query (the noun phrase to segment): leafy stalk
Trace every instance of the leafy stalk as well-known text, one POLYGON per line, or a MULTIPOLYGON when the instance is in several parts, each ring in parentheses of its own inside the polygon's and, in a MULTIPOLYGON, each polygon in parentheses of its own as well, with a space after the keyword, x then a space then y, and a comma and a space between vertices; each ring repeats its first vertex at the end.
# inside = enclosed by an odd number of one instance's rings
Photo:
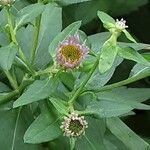
POLYGON ((4 71, 10 83, 14 90, 18 88, 18 85, 16 79, 14 78, 13 77, 9 71, 4 71))
MULTIPOLYGON (((6 6, 5 9, 6 9, 7 19, 10 31, 11 39, 14 44, 18 46, 19 45, 16 38, 16 33, 13 28, 13 25, 11 15, 9 8, 9 7, 6 6)), ((31 74, 34 74, 35 71, 33 70, 30 64, 25 56, 22 51, 20 47, 18 47, 18 53, 23 62, 26 63, 26 64, 28 68, 29 71, 30 69, 31 74)))
POLYGON ((70 99, 68 103, 69 103, 71 110, 72 108, 72 106, 74 102, 80 94, 87 83, 91 77, 98 65, 99 64, 100 54, 97 56, 97 58, 91 70, 84 81, 81 83, 81 85, 77 91, 76 89, 76 91, 70 99))

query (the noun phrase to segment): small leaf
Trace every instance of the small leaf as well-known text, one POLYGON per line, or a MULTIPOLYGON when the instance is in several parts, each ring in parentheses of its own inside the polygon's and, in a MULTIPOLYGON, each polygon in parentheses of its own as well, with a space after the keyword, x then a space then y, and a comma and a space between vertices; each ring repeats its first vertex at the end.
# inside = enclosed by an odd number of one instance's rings
POLYGON ((146 65, 150 66, 150 63, 141 55, 135 50, 133 48, 129 47, 124 48, 118 47, 118 55, 123 58, 127 59, 132 60, 140 64, 146 65))
POLYGON ((18 15, 17 19, 16 20, 16 26, 15 28, 16 30, 20 27, 25 24, 33 21, 36 17, 42 13, 45 7, 44 5, 38 3, 36 4, 32 4, 20 10, 17 15, 18 15))
POLYGON ((68 109, 65 105, 64 106, 65 100, 63 104, 63 101, 60 99, 58 99, 51 97, 49 99, 53 105, 57 110, 59 112, 62 114, 67 115, 68 113, 68 109))
POLYGON ((32 143, 32 144, 45 142, 53 140, 60 136, 62 134, 61 130, 59 126, 59 118, 54 117, 54 114, 51 114, 48 110, 39 115, 36 119, 30 126, 25 133, 24 138, 24 142, 27 143, 32 143))
POLYGON ((126 37, 131 41, 135 43, 137 43, 133 37, 131 35, 125 28, 123 31, 126 37))
POLYGON ((150 149, 150 145, 145 141, 137 135, 124 123, 118 118, 117 117, 115 118, 107 118, 106 121, 108 129, 119 139, 130 149, 133 150, 146 150, 150 149))
POLYGON ((67 38, 69 35, 74 35, 76 32, 77 34, 77 32, 81 25, 81 21, 76 21, 78 22, 75 22, 71 24, 67 27, 60 33, 58 34, 50 44, 49 47, 49 53, 52 54, 50 55, 54 57, 55 53, 55 51, 59 43, 60 42, 67 38))
POLYGON ((117 55, 118 50, 116 46, 112 45, 110 42, 106 42, 108 43, 105 43, 103 47, 102 46, 101 54, 99 62, 99 70, 101 74, 102 74, 109 70, 112 66, 114 62, 117 55))
POLYGON ((21 106, 37 101, 44 99, 48 97, 56 90, 58 83, 57 79, 50 77, 52 78, 48 78, 44 80, 37 80, 31 85, 29 87, 26 92, 22 94, 14 103, 13 107, 15 108, 21 106))
POLYGON ((97 12, 98 16, 104 25, 105 24, 110 23, 115 24, 115 21, 112 17, 105 13, 101 11, 98 11, 98 14, 97 12))
POLYGON ((17 52, 17 47, 13 44, 11 43, 10 45, 3 47, 0 48, 0 67, 3 67, 1 68, 8 71, 9 70, 10 70, 11 67, 17 52))

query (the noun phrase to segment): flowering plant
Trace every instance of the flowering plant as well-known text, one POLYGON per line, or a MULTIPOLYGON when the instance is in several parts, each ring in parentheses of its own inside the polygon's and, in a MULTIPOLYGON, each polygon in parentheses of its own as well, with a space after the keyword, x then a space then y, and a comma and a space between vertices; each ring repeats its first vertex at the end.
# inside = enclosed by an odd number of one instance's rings
MULTIPOLYGON (((0 139, 0 145, 2 150, 18 150, 22 149, 39 150, 47 149, 52 150, 112 150, 121 150, 124 146, 123 150, 131 149, 132 150, 146 150, 150 149, 150 144, 134 132, 122 121, 132 115, 136 115, 136 110, 150 110, 150 105, 142 103, 150 98, 150 88, 141 88, 129 87, 128 85, 139 80, 147 78, 150 74, 150 54, 146 50, 141 53, 137 50, 150 49, 148 44, 139 43, 135 39, 129 32, 130 27, 124 19, 114 19, 103 11, 97 11, 97 15, 103 26, 103 29, 108 31, 87 36, 80 28, 84 29, 85 22, 77 21, 67 25, 62 23, 62 8, 69 7, 68 5, 81 2, 90 4, 90 0, 71 1, 63 0, 39 0, 33 4, 26 1, 0 0, 1 9, 0 14, 0 71, 1 75, 0 82, 0 132, 2 136, 0 139), (120 81, 112 79, 116 77, 115 70, 121 66, 125 60, 129 60, 135 63, 127 78, 120 81)), ((124 69, 119 75, 125 74, 124 69)))

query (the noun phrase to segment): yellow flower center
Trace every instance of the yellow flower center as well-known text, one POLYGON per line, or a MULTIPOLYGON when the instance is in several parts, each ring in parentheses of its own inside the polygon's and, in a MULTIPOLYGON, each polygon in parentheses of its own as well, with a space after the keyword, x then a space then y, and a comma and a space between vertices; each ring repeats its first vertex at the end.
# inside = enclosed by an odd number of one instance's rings
POLYGON ((63 46, 61 50, 61 54, 67 59, 65 60, 68 60, 72 62, 74 62, 80 59, 81 55, 80 49, 77 47, 73 45, 65 45, 67 46, 63 46))

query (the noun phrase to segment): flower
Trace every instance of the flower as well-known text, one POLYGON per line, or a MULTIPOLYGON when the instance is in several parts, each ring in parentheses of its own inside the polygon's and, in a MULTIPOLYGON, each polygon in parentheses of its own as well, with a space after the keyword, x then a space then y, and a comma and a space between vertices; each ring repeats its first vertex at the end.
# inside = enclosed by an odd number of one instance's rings
POLYGON ((71 113, 68 117, 64 117, 64 121, 63 121, 61 126, 60 127, 63 131, 64 132, 64 136, 71 137, 77 137, 85 133, 85 129, 88 128, 88 124, 86 120, 85 121, 84 116, 77 116, 79 115, 75 113, 71 113))
POLYGON ((4 6, 13 4, 15 1, 16 0, 0 0, 0 5, 3 5, 4 6))
POLYGON ((119 21, 117 18, 116 21, 115 25, 118 30, 124 30, 124 29, 129 27, 126 25, 126 22, 123 18, 119 21))
POLYGON ((67 69, 72 69, 78 67, 83 59, 84 59, 89 50, 89 48, 84 44, 86 43, 81 44, 80 41, 79 36, 77 33, 76 35, 70 36, 63 41, 59 44, 56 50, 57 51, 56 54, 56 59, 57 63, 67 69))

